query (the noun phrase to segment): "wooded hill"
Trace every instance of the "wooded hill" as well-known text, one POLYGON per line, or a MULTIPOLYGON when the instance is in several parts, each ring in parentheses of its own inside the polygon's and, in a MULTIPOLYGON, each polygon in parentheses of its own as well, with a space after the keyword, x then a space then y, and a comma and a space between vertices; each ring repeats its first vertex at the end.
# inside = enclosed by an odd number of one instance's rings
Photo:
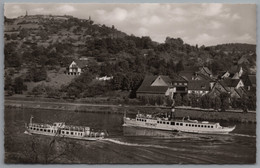
MULTIPOLYGON (((5 58, 5 69, 13 67, 19 71, 26 69, 27 74, 22 77, 25 81, 39 82, 46 79, 48 75, 48 70, 67 67, 71 61, 82 57, 91 57, 95 60, 89 64, 88 73, 93 76, 121 76, 120 81, 113 81, 115 89, 132 90, 139 86, 140 82, 145 74, 154 74, 169 75, 185 70, 195 70, 202 66, 207 66, 215 75, 220 71, 228 70, 239 63, 247 73, 255 73, 256 67, 256 46, 249 44, 225 44, 207 47, 197 45, 193 46, 185 43, 181 38, 167 37, 164 43, 153 42, 149 36, 138 37, 133 35, 129 35, 119 30, 115 26, 109 27, 105 25, 96 24, 92 19, 80 19, 70 16, 34 15, 30 15, 11 19, 5 17, 4 25, 5 29, 4 34, 5 46, 4 50, 5 58)), ((13 73, 5 73, 12 78, 13 73)))

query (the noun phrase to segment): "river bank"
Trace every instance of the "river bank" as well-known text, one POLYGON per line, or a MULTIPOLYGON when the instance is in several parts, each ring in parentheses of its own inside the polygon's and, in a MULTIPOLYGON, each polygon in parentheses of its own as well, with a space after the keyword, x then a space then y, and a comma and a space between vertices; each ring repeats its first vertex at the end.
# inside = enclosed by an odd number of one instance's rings
MULTIPOLYGON (((129 114, 135 114, 139 111, 141 113, 165 113, 170 111, 170 107, 143 106, 136 106, 132 105, 128 106, 119 105, 103 104, 93 104, 81 103, 55 102, 36 101, 22 100, 10 100, 6 99, 5 102, 5 108, 12 108, 31 109, 35 109, 58 110, 62 110, 78 112, 83 113, 115 113, 122 114, 126 112, 129 114)), ((242 113, 244 112, 234 111, 218 112, 210 110, 200 109, 185 108, 181 107, 176 107, 175 114, 176 118, 183 118, 181 117, 189 116, 194 119, 213 121, 239 122, 245 123, 249 122, 250 123, 256 123, 256 113, 254 112, 242 113)))

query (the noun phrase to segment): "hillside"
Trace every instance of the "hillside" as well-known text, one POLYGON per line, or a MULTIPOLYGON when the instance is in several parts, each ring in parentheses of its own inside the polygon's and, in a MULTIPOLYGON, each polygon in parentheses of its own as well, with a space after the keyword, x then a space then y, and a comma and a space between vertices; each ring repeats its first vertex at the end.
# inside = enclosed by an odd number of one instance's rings
MULTIPOLYGON (((17 76, 15 72, 24 72, 18 74, 28 85, 29 90, 41 81, 45 81, 51 78, 46 84, 50 85, 53 83, 54 88, 60 88, 63 78, 67 86, 76 84, 73 78, 66 78, 64 73, 57 77, 50 73, 54 69, 66 69, 73 60, 84 57, 93 58, 88 67, 87 72, 93 78, 96 76, 115 76, 110 87, 115 90, 136 90, 142 80, 144 75, 149 74, 155 74, 169 75, 185 70, 195 70, 202 66, 207 66, 215 76, 218 72, 227 70, 238 65, 243 67, 245 73, 256 73, 256 46, 248 44, 224 44, 208 47, 202 46, 200 47, 187 44, 180 38, 167 37, 164 43, 157 43, 153 41, 148 36, 138 37, 133 35, 129 35, 119 30, 114 26, 109 27, 105 25, 96 24, 92 19, 79 19, 71 16, 33 15, 10 19, 5 17, 5 29, 4 34, 5 46, 4 50, 5 58, 5 74, 11 83, 17 76), (14 68, 16 70, 9 70, 14 68)), ((72 89, 80 90, 81 86, 77 86, 72 89)))

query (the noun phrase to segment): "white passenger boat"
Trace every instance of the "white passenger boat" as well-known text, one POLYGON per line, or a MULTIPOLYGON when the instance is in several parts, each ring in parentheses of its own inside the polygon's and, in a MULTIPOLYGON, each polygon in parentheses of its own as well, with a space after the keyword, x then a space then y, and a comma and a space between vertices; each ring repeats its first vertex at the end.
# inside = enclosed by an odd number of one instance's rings
POLYGON ((155 129, 161 130, 174 131, 183 132, 194 133, 215 134, 227 134, 235 129, 236 126, 226 127, 221 126, 219 125, 221 124, 212 122, 204 121, 190 120, 190 118, 189 117, 185 117, 181 120, 174 119, 171 114, 171 116, 167 118, 166 116, 164 117, 156 117, 156 116, 140 114, 138 113, 134 119, 124 116, 124 122, 123 126, 128 126, 139 127, 155 129))
POLYGON ((63 137, 75 139, 91 141, 99 140, 104 138, 105 136, 105 132, 97 131, 96 132, 90 129, 90 127, 77 126, 67 125, 66 126, 64 122, 58 122, 54 123, 51 125, 49 124, 33 123, 32 120, 33 117, 31 115, 30 122, 31 123, 24 125, 26 126, 26 130, 25 133, 28 134, 35 134, 51 136, 63 137))

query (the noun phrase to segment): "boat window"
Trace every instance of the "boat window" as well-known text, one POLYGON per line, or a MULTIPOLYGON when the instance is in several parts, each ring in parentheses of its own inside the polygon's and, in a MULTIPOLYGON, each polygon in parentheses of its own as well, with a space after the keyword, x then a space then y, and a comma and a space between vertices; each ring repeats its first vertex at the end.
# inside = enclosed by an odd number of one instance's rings
POLYGON ((50 130, 46 130, 49 132, 50 132, 50 130))
POLYGON ((179 125, 179 123, 176 123, 176 125, 179 125))
POLYGON ((159 122, 162 124, 162 121, 159 122))
POLYGON ((53 125, 56 126, 56 124, 53 125))
POLYGON ((208 127, 209 128, 210 128, 209 124, 208 127))
POLYGON ((210 127, 213 128, 213 126, 210 127))
POLYGON ((197 127, 197 125, 194 126, 197 127))
POLYGON ((44 132, 46 132, 46 129, 44 129, 44 132))
POLYGON ((169 124, 169 122, 166 123, 169 124))
POLYGON ((171 122, 171 125, 175 125, 175 122, 171 122))
POLYGON ((200 125, 197 126, 200 127, 200 125))
POLYGON ((71 135, 73 135, 73 132, 71 132, 71 135))
POLYGON ((144 120, 145 122, 147 121, 145 120, 144 120))
POLYGON ((64 131, 62 131, 62 134, 64 134, 64 131))
POLYGON ((183 123, 180 123, 180 126, 183 126, 183 123))
POLYGON ((36 128, 33 128, 33 130, 36 130, 36 128))
POLYGON ((66 133, 67 134, 69 134, 68 130, 66 133))
POLYGON ((165 124, 165 122, 162 123, 165 124))
POLYGON ((159 123, 159 121, 156 122, 159 123))
POLYGON ((192 127, 194 127, 194 124, 192 124, 192 127))
POLYGON ((40 129, 40 131, 43 131, 43 129, 40 129))

